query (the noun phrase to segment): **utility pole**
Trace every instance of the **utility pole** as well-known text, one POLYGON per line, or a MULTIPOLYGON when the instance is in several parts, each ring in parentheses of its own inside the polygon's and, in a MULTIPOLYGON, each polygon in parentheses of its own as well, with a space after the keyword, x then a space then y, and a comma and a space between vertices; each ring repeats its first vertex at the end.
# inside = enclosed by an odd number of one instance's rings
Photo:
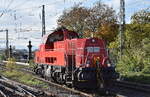
POLYGON ((4 30, 0 30, 0 32, 4 32, 5 30, 6 34, 6 46, 5 55, 7 59, 9 55, 9 45, 8 47, 9 43, 8 34, 8 29, 4 30))
POLYGON ((42 5, 42 37, 46 34, 45 29, 45 5, 42 5))
POLYGON ((6 58, 8 58, 9 54, 9 46, 8 33, 8 29, 6 29, 6 58))
POLYGON ((125 26, 125 0, 120 0, 120 23, 119 27, 120 37, 120 60, 122 58, 123 52, 122 53, 123 49, 124 45, 123 47, 124 42, 124 38, 125 26))

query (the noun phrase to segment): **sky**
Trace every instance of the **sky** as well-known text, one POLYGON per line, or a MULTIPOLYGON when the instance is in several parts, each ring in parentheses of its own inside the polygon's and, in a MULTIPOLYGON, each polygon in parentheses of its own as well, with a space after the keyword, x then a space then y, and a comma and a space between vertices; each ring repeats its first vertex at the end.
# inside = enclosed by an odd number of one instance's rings
MULTIPOLYGON (((15 46, 16 48, 21 49, 27 49, 28 41, 30 40, 32 41, 33 49, 36 49, 41 42, 42 37, 41 36, 41 15, 42 5, 45 5, 46 19, 46 33, 48 33, 50 32, 57 27, 57 20, 64 10, 68 9, 74 5, 75 4, 82 3, 82 6, 88 7, 92 7, 95 2, 100 1, 98 0, 0 0, 0 30, 8 29, 9 33, 9 45, 15 46)), ((126 23, 130 23, 130 17, 136 12, 146 8, 150 7, 150 0, 125 0, 126 18, 126 23)), ((113 8, 116 12, 117 13, 119 12, 120 0, 100 0, 104 3, 113 8)), ((6 37, 5 32, 0 32, 0 48, 5 48, 5 39, 6 41, 5 35, 6 37)))

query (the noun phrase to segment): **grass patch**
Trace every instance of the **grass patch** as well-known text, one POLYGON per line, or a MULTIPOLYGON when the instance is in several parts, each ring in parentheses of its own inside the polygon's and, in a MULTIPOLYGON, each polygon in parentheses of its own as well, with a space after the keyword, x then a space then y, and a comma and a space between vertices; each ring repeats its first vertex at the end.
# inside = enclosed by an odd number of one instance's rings
POLYGON ((41 81, 37 79, 36 79, 32 76, 28 74, 24 75, 26 76, 22 76, 19 80, 20 82, 30 85, 38 87, 47 88, 48 86, 48 84, 41 81))
POLYGON ((14 70, 12 71, 6 71, 2 72, 2 75, 6 76, 6 77, 11 79, 14 80, 18 81, 19 82, 27 85, 34 86, 41 88, 48 88, 48 84, 39 80, 35 78, 33 77, 35 76, 26 73, 14 70))
POLYGON ((123 75, 121 76, 125 79, 123 80, 134 82, 145 84, 150 84, 150 74, 146 74, 139 72, 135 73, 129 73, 125 75, 123 75))
POLYGON ((3 70, 2 75, 6 76, 6 77, 11 79, 16 80, 23 75, 22 74, 22 73, 14 70, 12 71, 11 71, 7 70, 9 71, 4 71, 3 70))
POLYGON ((48 88, 48 84, 39 80, 35 78, 34 77, 33 75, 29 74, 19 71, 15 70, 10 70, 12 71, 4 71, 0 73, 6 77, 19 82, 24 84, 36 87, 43 88, 48 88))

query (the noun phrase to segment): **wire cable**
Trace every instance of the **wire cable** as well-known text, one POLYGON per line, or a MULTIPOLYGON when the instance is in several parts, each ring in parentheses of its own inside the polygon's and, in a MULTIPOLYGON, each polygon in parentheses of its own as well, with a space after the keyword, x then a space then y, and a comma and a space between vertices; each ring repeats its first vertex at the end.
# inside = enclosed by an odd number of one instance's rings
POLYGON ((7 9, 11 6, 14 1, 15 0, 11 0, 9 4, 7 5, 6 9, 7 9))
POLYGON ((7 6, 3 11, 0 16, 1 18, 4 14, 14 1, 15 0, 11 0, 8 4, 7 6))

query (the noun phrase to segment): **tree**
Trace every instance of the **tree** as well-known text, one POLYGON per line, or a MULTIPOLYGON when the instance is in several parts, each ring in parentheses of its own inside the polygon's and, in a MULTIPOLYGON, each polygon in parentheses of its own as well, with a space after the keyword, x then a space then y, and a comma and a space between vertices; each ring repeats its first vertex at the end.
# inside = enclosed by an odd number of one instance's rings
POLYGON ((136 13, 131 17, 132 23, 136 23, 145 24, 150 23, 150 10, 148 9, 144 10, 143 10, 136 13))
POLYGON ((107 6, 108 5, 101 3, 103 2, 98 2, 91 8, 87 8, 79 6, 81 5, 76 5, 69 10, 64 11, 63 15, 60 16, 58 20, 58 25, 62 25, 71 30, 73 30, 80 33, 81 34, 85 37, 90 37, 92 36, 105 39, 108 42, 112 41, 117 34, 118 29, 117 25, 117 21, 115 12, 112 8, 107 6))
POLYGON ((65 10, 61 16, 59 17, 58 21, 58 25, 64 26, 65 27, 70 30, 72 30, 78 32, 79 32, 79 33, 82 38, 82 32, 84 32, 85 28, 85 23, 86 19, 89 15, 89 11, 88 9, 84 7, 80 7, 80 5, 76 5, 69 10, 65 10))
MULTIPOLYGON (((144 11, 140 11, 134 14, 131 19, 131 24, 127 24, 126 26, 124 48, 123 53, 122 60, 119 60, 117 65, 118 70, 123 73, 132 72, 143 72, 143 73, 148 71, 149 69, 150 71, 150 66, 149 62, 150 62, 149 58, 150 54, 150 35, 150 22, 148 22, 150 17, 149 12, 150 11, 148 11, 142 10, 144 11)), ((113 47, 117 48, 119 44, 118 45, 119 38, 119 36, 115 41, 110 44, 110 47, 114 48, 113 47)), ((117 55, 116 52, 115 55, 117 55)))
MULTIPOLYGON (((108 5, 101 3, 103 2, 97 2, 94 7, 90 9, 90 15, 87 19, 86 23, 87 25, 87 30, 88 28, 89 32, 93 32, 94 36, 97 37, 97 36, 102 38, 107 37, 108 37, 110 36, 107 35, 112 27, 116 26, 117 22, 117 21, 116 17, 115 12, 112 8, 107 6, 108 5), (107 34, 105 35, 104 33, 106 32, 107 34)), ((112 30, 114 31, 114 35, 116 34, 116 30, 112 30)), ((115 38, 111 36, 110 37, 110 38, 115 38)), ((107 39, 109 38, 105 38, 107 39)))

